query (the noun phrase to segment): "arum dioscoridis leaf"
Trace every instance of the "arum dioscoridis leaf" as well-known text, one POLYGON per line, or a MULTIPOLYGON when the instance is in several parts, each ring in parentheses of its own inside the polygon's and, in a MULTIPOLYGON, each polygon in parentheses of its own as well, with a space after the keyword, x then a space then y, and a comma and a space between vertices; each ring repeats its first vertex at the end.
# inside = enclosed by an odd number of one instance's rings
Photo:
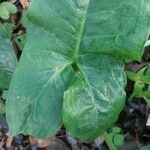
POLYGON ((124 104, 125 94, 124 90, 126 83, 126 77, 124 73, 124 59, 136 60, 140 60, 143 49, 148 36, 150 26, 149 21, 150 9, 148 8, 149 0, 85 0, 32 0, 27 10, 24 14, 24 24, 26 28, 26 43, 18 66, 13 77, 7 96, 6 107, 6 114, 9 125, 10 131, 13 135, 20 133, 33 135, 38 138, 45 138, 54 135, 59 129, 63 123, 68 131, 76 137, 85 141, 92 141, 102 133, 115 122, 124 104))

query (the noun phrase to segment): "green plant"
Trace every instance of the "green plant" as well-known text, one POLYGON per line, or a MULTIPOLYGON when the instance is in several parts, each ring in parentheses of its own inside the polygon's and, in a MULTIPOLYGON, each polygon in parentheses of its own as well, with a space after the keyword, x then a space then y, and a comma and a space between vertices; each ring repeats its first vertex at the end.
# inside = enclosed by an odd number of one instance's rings
POLYGON ((113 127, 112 130, 113 131, 109 133, 109 135, 111 139, 114 143, 116 145, 122 145, 124 141, 124 137, 122 133, 121 135, 121 128, 117 127, 113 127))
MULTIPOLYGON (((24 25, 27 29, 26 38, 26 42, 19 64, 15 72, 9 88, 8 94, 6 96, 6 114, 11 134, 15 135, 19 133, 30 134, 38 138, 45 138, 54 135, 59 129, 63 123, 68 131, 77 138, 86 141, 92 141, 100 135, 117 120, 118 116, 124 105, 126 78, 124 71, 124 60, 128 59, 140 61, 142 52, 149 33, 149 16, 150 12, 148 6, 150 0, 131 0, 107 0, 103 1, 95 0, 41 0, 32 0, 28 9, 25 13, 23 19, 24 25)), ((106 140, 113 146, 106 136, 106 140)))
POLYGON ((150 145, 148 145, 143 147, 139 150, 150 150, 150 145))
POLYGON ((26 42, 26 37, 25 39, 26 35, 24 34, 20 35, 18 35, 16 39, 16 43, 21 51, 22 51, 26 42))
POLYGON ((107 143, 108 146, 110 150, 117 150, 116 146, 114 145, 113 140, 111 136, 112 135, 110 135, 105 131, 103 135, 104 138, 106 143, 107 143))
POLYGON ((140 70, 137 72, 126 71, 127 76, 130 80, 135 81, 135 83, 133 91, 129 99, 130 100, 132 100, 133 97, 144 98, 149 106, 150 106, 150 85, 149 87, 150 83, 150 67, 148 66, 149 67, 145 67, 140 70), (144 89, 145 85, 147 85, 147 89, 144 89))
POLYGON ((4 2, 0 3, 0 18, 4 19, 6 19, 4 20, 9 19, 9 15, 11 14, 15 14, 17 11, 17 9, 15 5, 10 2, 4 2))
POLYGON ((10 38, 11 40, 12 29, 13 31, 14 25, 6 23, 4 24, 0 24, 0 88, 3 89, 8 89, 12 76, 17 65, 17 60, 10 38))
POLYGON ((0 115, 3 115, 5 112, 5 105, 3 101, 2 101, 0 97, 0 115))

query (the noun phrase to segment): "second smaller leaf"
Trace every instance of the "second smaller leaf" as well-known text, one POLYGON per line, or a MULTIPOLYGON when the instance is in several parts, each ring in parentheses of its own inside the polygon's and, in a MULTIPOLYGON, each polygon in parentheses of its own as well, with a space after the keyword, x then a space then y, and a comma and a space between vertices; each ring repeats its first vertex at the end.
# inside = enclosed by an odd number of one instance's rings
POLYGON ((0 5, 0 18, 5 19, 5 20, 9 19, 9 15, 11 14, 15 14, 17 11, 17 9, 15 5, 10 2, 2 2, 0 5))

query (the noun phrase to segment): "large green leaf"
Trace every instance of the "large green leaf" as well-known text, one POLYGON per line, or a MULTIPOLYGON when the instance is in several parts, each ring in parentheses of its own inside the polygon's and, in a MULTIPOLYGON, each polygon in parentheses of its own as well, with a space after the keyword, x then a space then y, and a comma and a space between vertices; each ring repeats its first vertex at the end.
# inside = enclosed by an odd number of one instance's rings
POLYGON ((14 26, 10 24, 0 24, 0 88, 5 88, 6 90, 9 86, 9 84, 11 80, 12 76, 17 64, 17 60, 15 55, 11 41, 10 42, 11 34, 12 30, 14 26))
POLYGON ((21 57, 19 65, 16 70, 14 76, 11 83, 7 98, 6 105, 7 112, 6 113, 11 133, 14 135, 20 133, 31 134, 37 137, 42 138, 47 137, 52 135, 61 127, 62 123, 62 117, 61 113, 62 111, 63 93, 69 83, 72 74, 72 70, 70 66, 70 61, 68 60, 60 54, 53 52, 49 47, 49 42, 47 38, 44 38, 50 34, 45 31, 45 36, 41 40, 41 34, 44 30, 32 24, 30 24, 27 29, 28 29, 27 36, 27 42, 25 48, 21 57), (31 37, 35 37, 34 39, 31 37))
POLYGON ((133 1, 125 0, 62 0, 57 1, 55 0, 47 0, 43 1, 37 0, 32 0, 29 10, 26 15, 28 19, 37 25, 51 32, 51 39, 55 39, 55 43, 51 44, 52 49, 60 53, 60 49, 59 44, 64 46, 61 51, 64 53, 70 54, 66 49, 70 49, 70 51, 74 53, 74 58, 78 58, 78 53, 88 53, 105 53, 118 56, 124 58, 129 59, 140 60, 144 45, 148 37, 150 22, 150 11, 149 7, 150 1, 148 0, 131 0, 133 1), (40 12, 42 9, 42 13, 40 12))
POLYGON ((101 134, 116 121, 117 118, 124 105, 125 94, 124 89, 126 82, 126 78, 124 72, 122 63, 109 56, 86 55, 81 58, 80 65, 81 73, 76 76, 68 90, 65 92, 65 96, 63 108, 63 121, 68 131, 76 137, 85 141, 91 141, 98 137, 101 134))
POLYGON ((125 94, 123 90, 125 84, 125 80, 122 63, 118 59, 130 59, 139 60, 149 31, 149 14, 148 1, 146 0, 85 0, 32 0, 28 9, 23 18, 23 22, 27 29, 26 44, 21 57, 19 65, 15 73, 8 93, 6 106, 7 118, 10 127, 10 131, 13 135, 20 133, 31 134, 39 138, 43 138, 53 135, 62 124, 62 108, 63 94, 69 84, 73 74, 72 67, 78 70, 79 76, 75 77, 74 81, 65 94, 64 113, 64 121, 66 126, 75 136, 86 140, 90 140, 96 137, 101 133, 115 121, 120 111, 123 106, 125 94), (87 107, 91 106, 91 101, 97 105, 97 111, 94 106, 91 112, 86 110, 87 114, 83 114, 85 118, 78 118, 70 112, 75 109, 73 105, 66 105, 73 101, 78 111, 84 111, 87 107), (78 131, 74 132, 82 127, 81 123, 86 125, 81 133, 78 131), (96 121, 88 119, 96 115, 96 121), (76 122, 76 126, 68 122, 70 117, 70 121, 76 122), (75 96, 76 92, 80 92, 78 97, 75 96), (71 114, 69 117, 67 112, 67 108, 71 114), (75 100, 81 103, 80 107, 75 100), (90 128, 89 135, 86 131, 90 128), (86 124, 90 121, 94 124, 86 124), (86 106, 82 108, 83 104, 84 102, 86 106), (83 134, 88 135, 86 138, 83 134), (83 90, 85 86, 86 91, 83 90), (93 88, 91 93, 91 86, 93 88), (77 121, 81 119, 80 123, 77 121), (73 92, 71 94, 71 88, 73 92))

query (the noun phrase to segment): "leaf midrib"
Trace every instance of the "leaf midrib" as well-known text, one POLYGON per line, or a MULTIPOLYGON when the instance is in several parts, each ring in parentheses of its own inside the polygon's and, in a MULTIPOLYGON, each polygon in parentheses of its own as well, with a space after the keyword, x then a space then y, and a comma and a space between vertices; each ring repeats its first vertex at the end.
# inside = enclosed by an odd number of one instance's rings
POLYGON ((76 44, 74 53, 73 58, 74 62, 76 62, 78 60, 79 56, 79 51, 80 45, 82 38, 85 26, 87 18, 87 15, 90 3, 90 0, 88 0, 87 7, 86 5, 85 13, 83 17, 83 19, 81 23, 80 29, 77 37, 77 43, 76 44))
MULTIPOLYGON (((40 97, 43 93, 44 91, 52 80, 62 73, 68 66, 70 66, 69 62, 68 64, 67 62, 59 71, 54 73, 47 81, 45 85, 41 88, 41 90, 37 95, 34 99, 33 97, 33 104, 29 106, 28 114, 30 114, 29 111, 31 111, 31 108, 34 103, 35 106, 40 97)), ((22 131, 23 127, 26 123, 27 122, 29 121, 29 117, 27 117, 22 124, 22 125, 19 130, 18 133, 22 131)), ((27 128, 25 131, 28 135, 29 131, 27 128)))
POLYGON ((47 87, 51 81, 61 74, 66 68, 70 66, 70 63, 66 63, 58 72, 56 72, 51 76, 50 77, 42 88, 41 90, 37 95, 35 99, 35 101, 36 103, 44 91, 46 89, 44 88, 48 88, 47 87))

